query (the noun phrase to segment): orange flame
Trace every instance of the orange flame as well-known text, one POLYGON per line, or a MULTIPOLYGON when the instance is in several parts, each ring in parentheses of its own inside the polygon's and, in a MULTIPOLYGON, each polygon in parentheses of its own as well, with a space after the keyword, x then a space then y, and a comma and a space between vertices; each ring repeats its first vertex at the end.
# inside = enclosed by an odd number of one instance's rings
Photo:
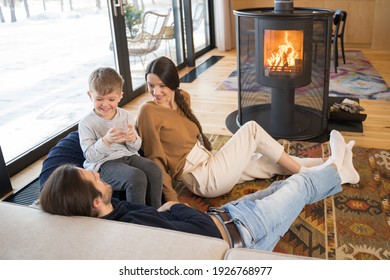
POLYGON ((272 69, 269 69, 275 71, 292 72, 290 71, 292 70, 288 68, 295 66, 296 60, 297 59, 299 59, 299 54, 295 49, 291 41, 289 41, 288 34, 287 30, 285 32, 284 41, 282 45, 279 45, 277 51, 272 53, 271 53, 270 57, 267 58, 267 65, 272 69))

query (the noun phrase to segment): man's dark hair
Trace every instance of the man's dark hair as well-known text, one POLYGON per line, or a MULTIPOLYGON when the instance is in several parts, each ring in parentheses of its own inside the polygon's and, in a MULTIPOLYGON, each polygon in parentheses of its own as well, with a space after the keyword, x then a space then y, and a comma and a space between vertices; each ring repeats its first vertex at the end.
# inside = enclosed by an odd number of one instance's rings
POLYGON ((42 209, 46 212, 57 215, 72 216, 88 216, 97 217, 97 213, 93 209, 92 204, 95 198, 102 196, 101 192, 97 190, 91 182, 84 179, 80 171, 75 165, 66 164, 57 168, 49 177, 42 188, 39 201, 42 209))

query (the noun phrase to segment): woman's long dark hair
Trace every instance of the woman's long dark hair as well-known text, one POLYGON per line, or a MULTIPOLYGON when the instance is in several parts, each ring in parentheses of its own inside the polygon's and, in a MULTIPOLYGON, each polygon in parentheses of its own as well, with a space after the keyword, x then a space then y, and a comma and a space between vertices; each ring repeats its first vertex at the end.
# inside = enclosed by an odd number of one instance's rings
POLYGON ((149 64, 146 69, 145 78, 146 80, 148 74, 153 74, 157 75, 164 84, 170 89, 175 91, 175 97, 174 99, 176 103, 185 116, 197 125, 198 128, 202 137, 203 143, 206 149, 210 151, 212 150, 211 144, 207 137, 204 134, 201 126, 198 120, 189 107, 179 89, 180 83, 179 75, 176 66, 169 58, 165 57, 161 57, 156 59, 149 64))

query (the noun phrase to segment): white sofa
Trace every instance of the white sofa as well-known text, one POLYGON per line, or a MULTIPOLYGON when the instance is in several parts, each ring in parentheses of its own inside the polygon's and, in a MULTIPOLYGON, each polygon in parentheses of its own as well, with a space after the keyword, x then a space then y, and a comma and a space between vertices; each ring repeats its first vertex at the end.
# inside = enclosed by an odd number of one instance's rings
POLYGON ((6 202, 0 202, 0 260, 102 260, 106 259, 119 260, 185 260, 262 259, 309 259, 296 256, 257 251, 246 249, 229 249, 228 245, 224 240, 170 230, 86 217, 67 217, 48 214, 39 209, 6 202))

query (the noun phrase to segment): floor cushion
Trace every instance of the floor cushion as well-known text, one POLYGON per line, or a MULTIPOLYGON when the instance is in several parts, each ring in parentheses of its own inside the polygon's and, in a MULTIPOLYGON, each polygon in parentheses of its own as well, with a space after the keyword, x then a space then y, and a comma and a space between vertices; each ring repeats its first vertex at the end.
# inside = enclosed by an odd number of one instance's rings
POLYGON ((69 133, 66 137, 60 140, 49 152, 47 157, 43 163, 41 172, 39 176, 40 187, 42 188, 43 185, 54 170, 61 165, 68 163, 73 164, 81 168, 85 159, 80 145, 79 136, 78 131, 74 131, 69 133))

